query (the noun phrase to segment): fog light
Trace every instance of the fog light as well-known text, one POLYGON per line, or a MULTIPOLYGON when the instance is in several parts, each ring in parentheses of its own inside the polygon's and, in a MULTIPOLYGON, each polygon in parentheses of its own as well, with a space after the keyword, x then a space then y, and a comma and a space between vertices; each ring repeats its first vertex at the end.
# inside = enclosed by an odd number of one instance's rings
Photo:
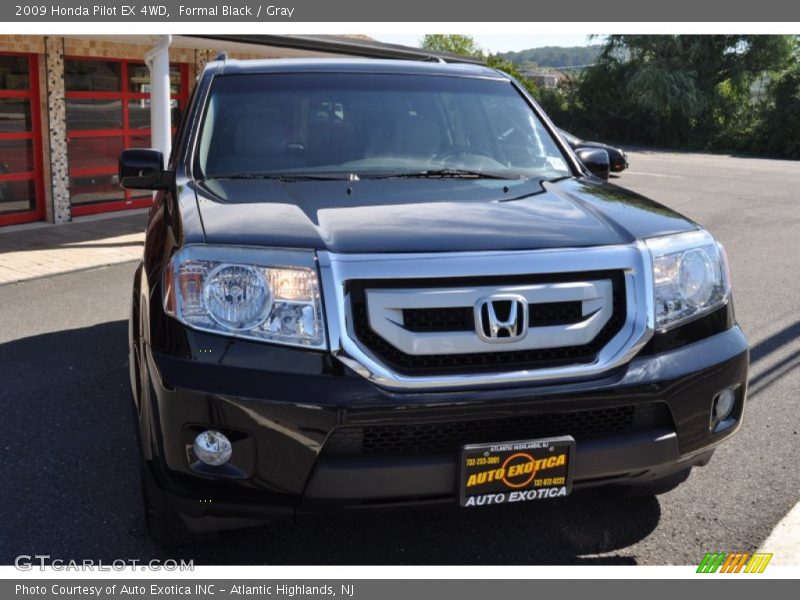
POLYGON ((731 415, 735 402, 735 395, 734 390, 729 388, 717 395, 715 406, 715 417, 718 422, 723 421, 731 415))
POLYGON ((194 452, 198 459, 207 465, 216 466, 220 466, 226 463, 230 459, 232 452, 232 447, 228 438, 220 432, 213 430, 207 430, 196 436, 193 446, 194 452))

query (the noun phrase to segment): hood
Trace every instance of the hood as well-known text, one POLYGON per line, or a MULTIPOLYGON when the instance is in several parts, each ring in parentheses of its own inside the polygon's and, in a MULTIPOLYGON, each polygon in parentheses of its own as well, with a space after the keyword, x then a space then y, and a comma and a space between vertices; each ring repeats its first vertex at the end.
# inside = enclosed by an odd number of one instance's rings
POLYGON ((430 179, 379 179, 355 181, 300 181, 250 180, 210 180, 194 184, 207 243, 325 249, 340 253, 375 253, 513 250, 591 246, 627 243, 639 238, 696 228, 690 221, 663 206, 616 186, 585 179, 569 179, 547 184, 534 180, 430 179))

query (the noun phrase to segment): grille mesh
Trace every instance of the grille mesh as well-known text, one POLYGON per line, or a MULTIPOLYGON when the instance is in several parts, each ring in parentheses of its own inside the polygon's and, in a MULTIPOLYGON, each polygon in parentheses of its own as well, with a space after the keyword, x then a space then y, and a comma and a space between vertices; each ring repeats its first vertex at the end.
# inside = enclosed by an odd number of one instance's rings
POLYGON ((450 308, 403 309, 403 327, 409 331, 418 332, 439 332, 468 331, 474 329, 474 313, 472 307, 454 307, 450 308))
POLYGON ((673 425, 668 408, 662 403, 649 405, 633 405, 568 412, 558 412, 483 420, 470 420, 383 425, 345 426, 333 431, 324 447, 324 453, 334 455, 405 455, 456 452, 463 445, 477 443, 488 443, 571 435, 577 440, 581 440, 618 435, 661 426, 665 427, 673 425))
MULTIPOLYGON (((466 372, 495 372, 533 368, 553 367, 589 363, 622 327, 626 319, 625 285, 622 273, 617 271, 564 275, 552 275, 514 279, 518 281, 536 283, 544 281, 585 281, 604 278, 611 279, 613 310, 611 318, 592 341, 584 345, 539 349, 439 355, 409 355, 394 347, 372 330, 369 324, 365 292, 368 287, 379 288, 400 287, 397 282, 366 281, 351 281, 348 285, 351 301, 354 331, 360 342, 397 372, 409 375, 442 374, 454 374, 466 372)), ((453 327, 459 316, 455 311, 453 316, 441 317, 436 322, 438 326, 453 327)), ((425 282, 432 287, 445 287, 462 284, 462 279, 425 282)), ((488 283, 487 279, 470 280, 477 285, 488 283)), ((415 287, 420 287, 420 280, 410 282, 415 287)), ((505 284, 513 282, 507 278, 501 281, 505 284)), ((553 311, 558 317, 561 311, 553 311)), ((423 323, 421 318, 416 324, 423 323)))
MULTIPOLYGON (((450 307, 442 308, 403 309, 403 327, 409 331, 418 332, 439 332, 472 331, 475 327, 474 311, 472 307, 450 307)), ((582 304, 579 300, 572 302, 561 302, 539 303, 529 305, 529 327, 538 327, 572 324, 582 321, 582 304)))

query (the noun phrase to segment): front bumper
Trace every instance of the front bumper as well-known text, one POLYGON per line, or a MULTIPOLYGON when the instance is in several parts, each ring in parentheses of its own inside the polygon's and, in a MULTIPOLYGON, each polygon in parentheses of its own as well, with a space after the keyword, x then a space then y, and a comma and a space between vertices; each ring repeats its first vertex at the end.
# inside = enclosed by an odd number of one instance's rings
MULTIPOLYGON (((577 440, 573 488, 648 481, 708 461, 715 446, 735 432, 741 424, 747 386, 748 346, 742 331, 735 325, 728 330, 671 351, 637 356, 626 366, 597 380, 543 386, 442 392, 395 392, 380 388, 345 368, 329 355, 231 340, 186 329, 181 352, 145 351, 149 386, 147 418, 139 426, 151 428, 150 468, 168 499, 198 528, 221 528, 220 517, 236 525, 330 507, 361 507, 457 501, 457 452, 433 452, 408 455, 330 455, 325 449, 333 431, 346 426, 402 426, 406 424, 524 418, 556 413, 628 406, 668 408, 669 419, 624 434, 577 440), (231 463, 221 468, 204 467, 192 460, 190 445, 196 433, 209 427, 228 432, 235 443, 231 463), (710 432, 709 423, 713 396, 728 387, 738 387, 733 425, 722 431, 710 432)), ((507 441, 482 439, 469 442, 507 441)))

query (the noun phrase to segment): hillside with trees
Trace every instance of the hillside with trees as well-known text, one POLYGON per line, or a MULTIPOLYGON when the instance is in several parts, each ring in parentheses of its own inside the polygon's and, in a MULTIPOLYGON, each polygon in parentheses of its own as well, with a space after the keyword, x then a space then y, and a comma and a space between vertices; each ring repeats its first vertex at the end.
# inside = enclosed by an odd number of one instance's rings
POLYGON ((500 57, 520 67, 536 66, 549 68, 564 69, 581 68, 595 63, 604 46, 597 44, 588 46, 565 47, 549 46, 510 52, 500 53, 500 57))

